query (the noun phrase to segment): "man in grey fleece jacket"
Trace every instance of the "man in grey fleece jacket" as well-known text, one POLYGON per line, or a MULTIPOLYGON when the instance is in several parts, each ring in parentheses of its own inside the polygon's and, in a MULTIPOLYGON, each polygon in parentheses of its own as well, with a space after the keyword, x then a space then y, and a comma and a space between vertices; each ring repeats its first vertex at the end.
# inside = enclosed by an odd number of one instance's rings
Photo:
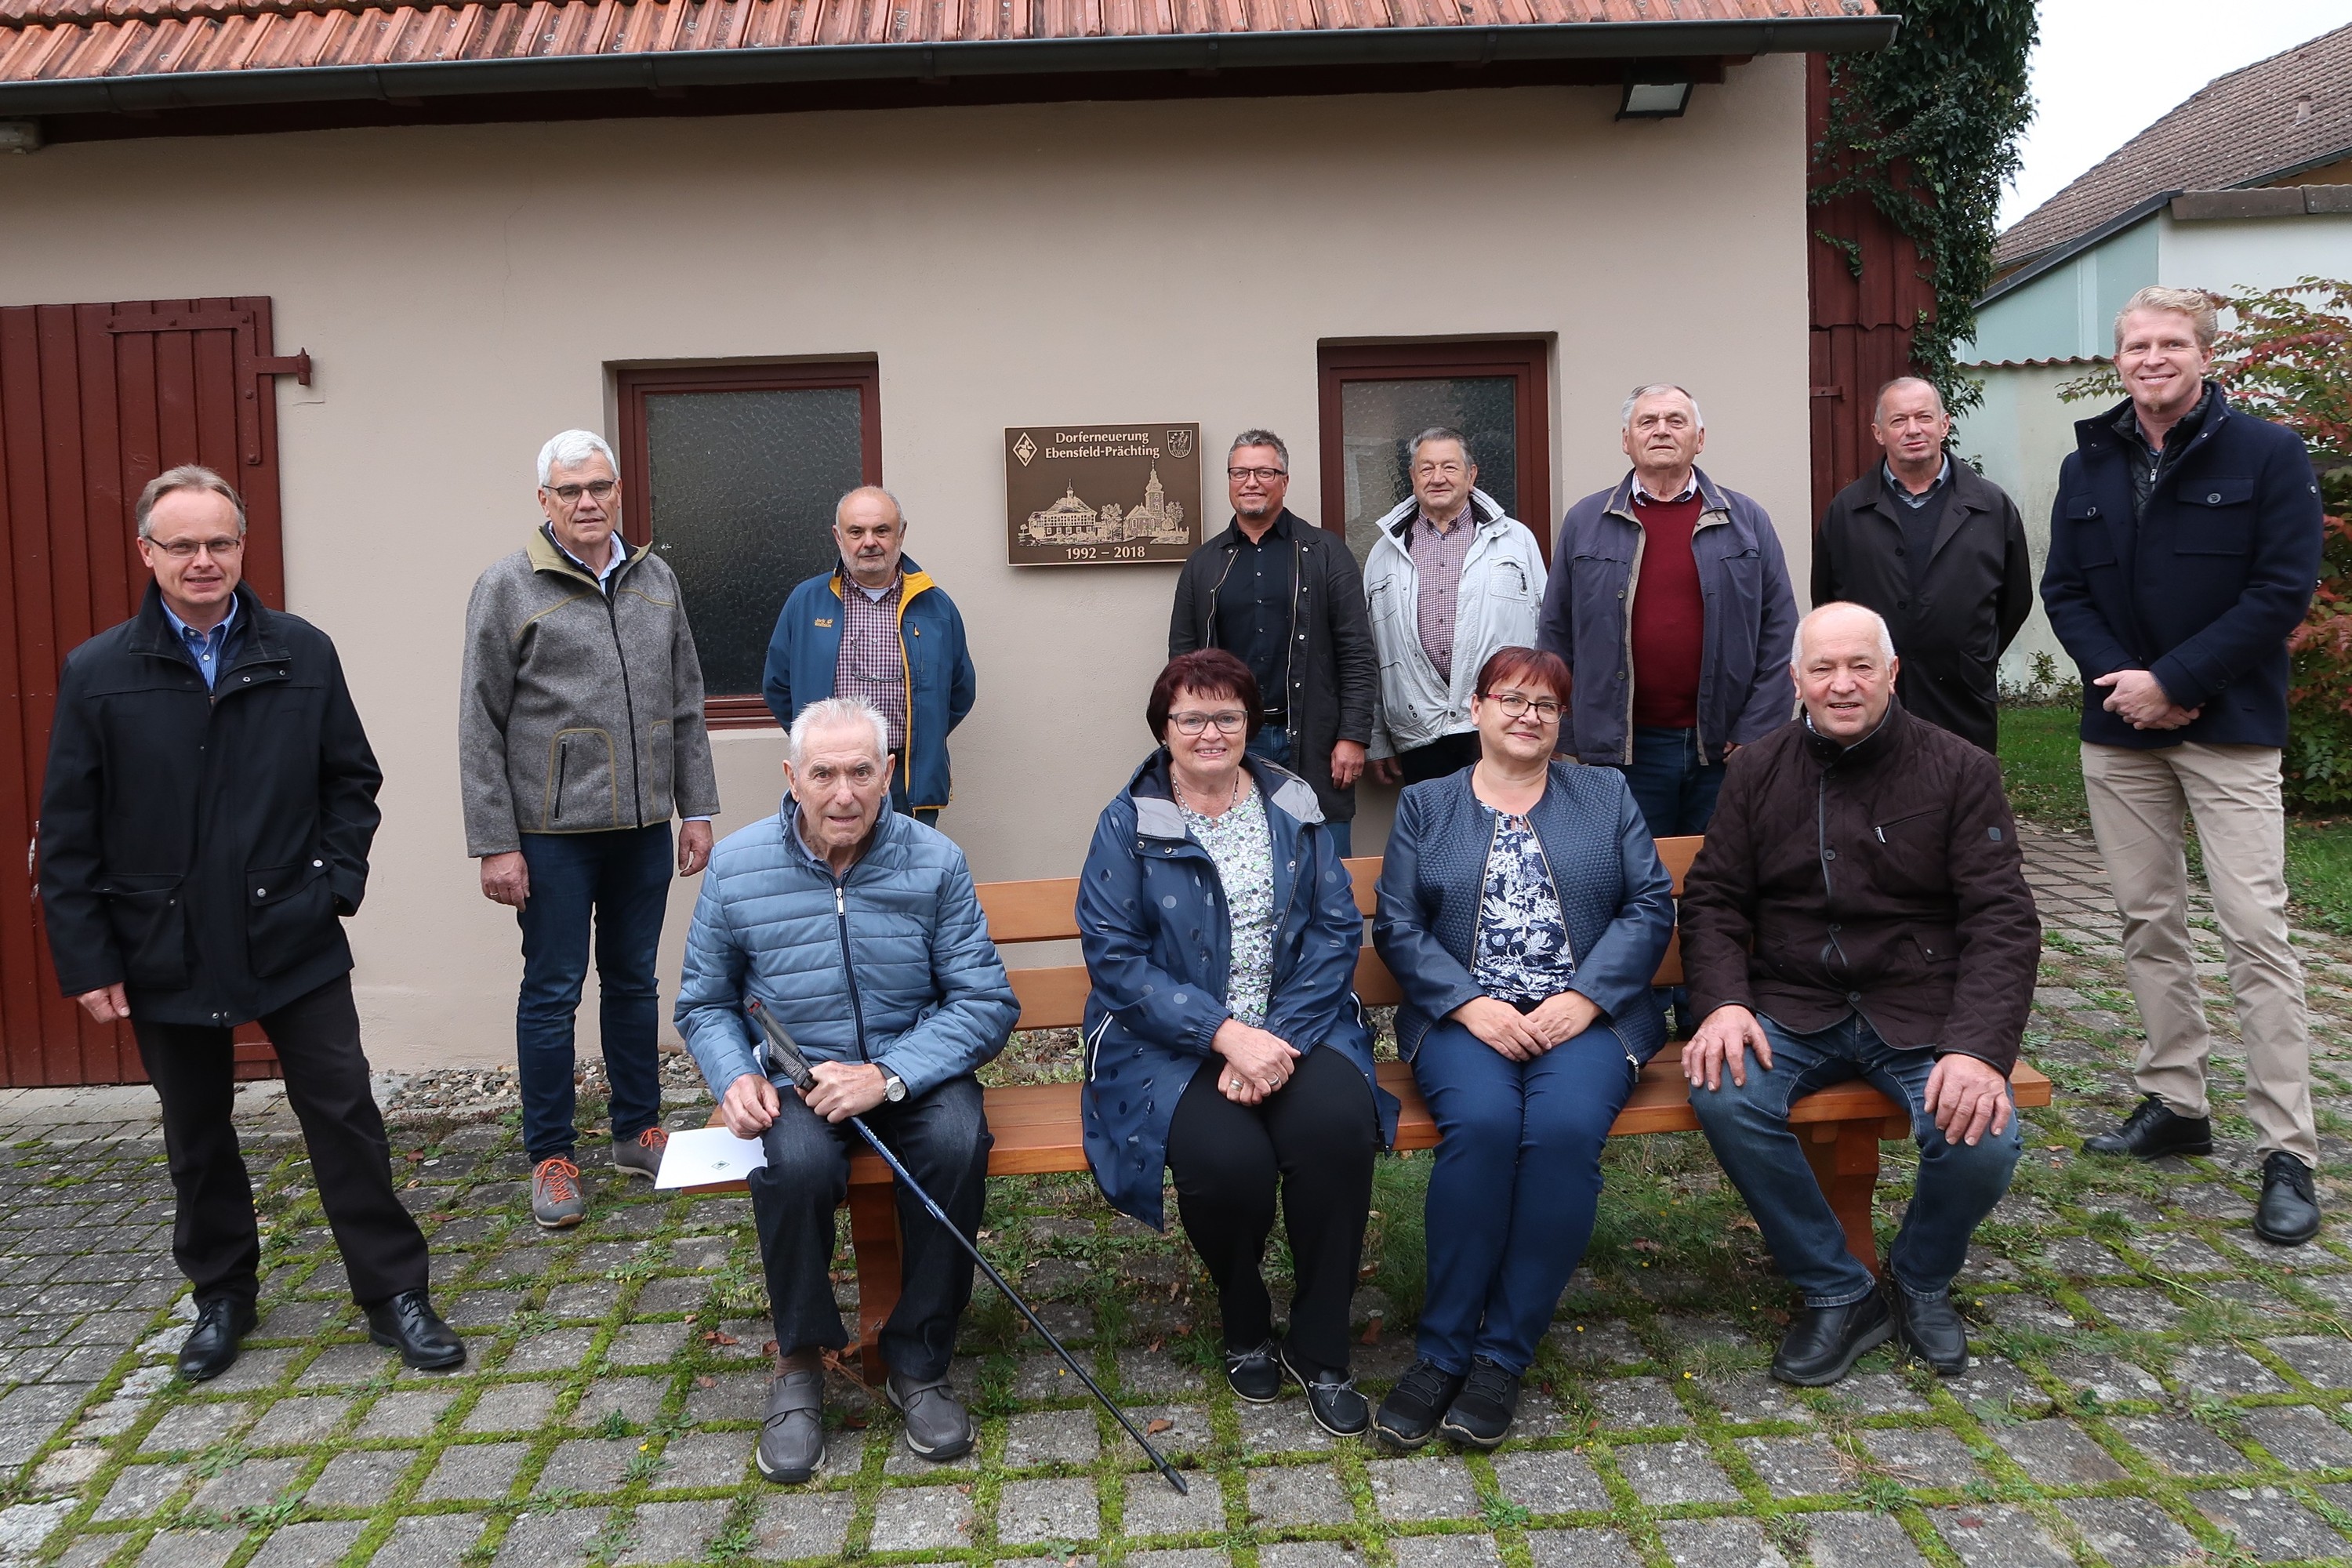
POLYGON ((534 1219, 551 1228, 578 1224, 585 1210, 575 1163, 573 1026, 594 930, 614 1165, 651 1180, 667 1136, 659 1124, 656 961, 673 856, 669 819, 683 816, 673 859, 679 877, 698 874, 709 858, 718 799, 698 662, 675 574, 656 553, 618 538, 617 467, 610 447, 592 432, 572 430, 551 438, 539 454, 539 500, 546 521, 520 550, 492 564, 478 581, 468 608, 458 737, 468 854, 480 859, 484 896, 517 909, 525 965, 517 1012, 518 1056, 534 1219))

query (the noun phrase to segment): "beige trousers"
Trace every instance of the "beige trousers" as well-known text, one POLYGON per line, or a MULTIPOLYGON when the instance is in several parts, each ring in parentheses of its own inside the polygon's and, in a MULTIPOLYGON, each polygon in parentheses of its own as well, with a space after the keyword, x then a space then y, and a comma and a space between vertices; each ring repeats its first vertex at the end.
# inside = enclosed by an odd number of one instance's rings
POLYGON ((2280 751, 2274 748, 2186 742, 2153 752, 2084 743, 2081 749, 2090 817, 2123 921, 2125 965, 2147 1035, 2134 1072, 2137 1087, 2184 1116, 2209 1115, 2205 1068, 2212 1046, 2189 933, 2184 813, 2196 823, 2246 1057, 2246 1113, 2258 1131, 2258 1159, 2282 1149, 2315 1168, 2316 1143, 2310 1089, 2309 1035, 2301 964, 2288 940, 2280 751))

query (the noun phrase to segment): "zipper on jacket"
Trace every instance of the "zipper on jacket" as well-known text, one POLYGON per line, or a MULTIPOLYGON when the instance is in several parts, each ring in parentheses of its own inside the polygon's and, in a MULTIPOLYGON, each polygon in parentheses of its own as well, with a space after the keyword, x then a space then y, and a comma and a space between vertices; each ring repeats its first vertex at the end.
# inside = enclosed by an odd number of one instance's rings
MULTIPOLYGON (((635 805, 635 826, 646 826, 646 805, 643 795, 639 762, 640 739, 635 724, 633 695, 624 650, 617 626, 616 595, 618 584, 617 574, 610 590, 603 594, 608 612, 608 618, 621 674, 625 702, 625 713, 631 742, 633 799, 635 805)), ((624 547, 617 540, 613 542, 615 549, 624 547)))
POLYGON ((555 782, 553 807, 551 825, 561 820, 563 791, 568 770, 568 754, 571 737, 567 734, 559 739, 558 770, 555 782))
POLYGON ((861 1002, 852 961, 849 930, 846 918, 845 885, 837 879, 835 889, 838 934, 852 1010, 855 1033, 860 1059, 870 1062, 864 1026, 861 1002))
POLYGON ((1481 861, 1480 894, 1477 915, 1474 917, 1473 938, 1470 952, 1470 963, 1475 983, 1475 971, 1478 951, 1478 939, 1483 928, 1485 872, 1485 865, 1492 857, 1496 844, 1498 840, 1503 813, 1492 807, 1486 807, 1495 818, 1486 856, 1481 861))
POLYGON ((913 799, 912 768, 915 705, 913 700, 911 661, 907 650, 905 619, 908 596, 906 593, 902 573, 900 586, 900 604, 898 609, 897 628, 901 656, 902 678, 906 714, 905 728, 899 752, 910 811, 921 808, 913 799))
POLYGON ((1091 1084, 1094 1080, 1101 1043, 1115 1016, 1108 1011, 1086 1044, 1082 1076, 1085 1082, 1091 1084))

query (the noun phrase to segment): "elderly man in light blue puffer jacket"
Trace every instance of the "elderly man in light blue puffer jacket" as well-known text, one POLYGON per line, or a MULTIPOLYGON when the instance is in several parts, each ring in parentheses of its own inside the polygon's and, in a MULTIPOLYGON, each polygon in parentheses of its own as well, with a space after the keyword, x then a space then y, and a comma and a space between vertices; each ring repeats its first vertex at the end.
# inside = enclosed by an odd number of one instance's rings
MULTIPOLYGON (((692 922, 676 1016, 731 1131, 763 1142, 767 1163, 750 1181, 780 1355, 756 1458, 763 1476, 782 1484, 807 1481, 823 1452, 821 1351, 848 1342, 829 1279, 835 1208, 846 1192, 851 1114, 863 1116, 969 1239, 982 1221, 990 1138, 974 1070, 1003 1049, 1020 1011, 959 847, 939 831, 890 809, 887 727, 880 712, 857 699, 829 699, 803 709, 792 729, 791 793, 781 812, 728 837, 714 851, 692 922), (754 997, 791 1032, 812 1064, 817 1084, 803 1096, 764 1071, 744 1005, 754 997)), ((905 1416, 908 1447, 924 1458, 948 1460, 970 1451, 972 1424, 946 1381, 957 1321, 971 1294, 972 1265, 904 1188, 897 1194, 904 1258, 902 1295, 878 1337, 891 1369, 886 1393, 905 1416)))

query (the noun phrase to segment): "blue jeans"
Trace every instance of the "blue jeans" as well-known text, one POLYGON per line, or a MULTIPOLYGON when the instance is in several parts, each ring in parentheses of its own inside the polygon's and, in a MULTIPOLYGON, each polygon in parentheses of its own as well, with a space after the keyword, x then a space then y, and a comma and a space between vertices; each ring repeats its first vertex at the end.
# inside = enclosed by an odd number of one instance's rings
POLYGON ((517 1006, 518 1059, 526 1149, 532 1163, 572 1154, 575 1141, 573 1027, 590 956, 592 929, 600 990, 600 1037, 611 1087, 610 1119, 614 1143, 631 1141, 658 1121, 660 1106, 656 1049, 658 1005, 656 962, 674 858, 669 824, 632 829, 575 834, 523 833, 520 844, 529 875, 528 899, 519 916, 525 969, 517 1006))
POLYGON ((1454 1375, 1467 1373, 1473 1356, 1487 1358, 1517 1375, 1524 1373, 1591 1237, 1602 1182, 1599 1156, 1637 1075, 1612 1027, 1601 1023, 1532 1061, 1515 1063, 1456 1022, 1442 1020, 1428 1033, 1412 1062, 1414 1075, 1441 1132, 1426 1198, 1427 1296, 1418 1329, 1417 1352, 1454 1375))
POLYGON ((1843 1231, 1789 1125, 1789 1107, 1804 1095, 1857 1075, 1909 1109, 1920 1159, 1915 1192, 1886 1262, 1893 1279, 1916 1299, 1939 1299, 1963 1264, 1973 1232, 2006 1192, 2022 1146, 2014 1109, 2005 1131, 1970 1146, 1948 1142, 1924 1109, 1925 1089, 1934 1065, 1932 1051, 1888 1047, 1858 1014, 1815 1034, 1794 1034, 1768 1018, 1759 1019, 1772 1047, 1774 1066, 1763 1071, 1750 1053, 1744 1089, 1725 1074, 1717 1089, 1692 1089, 1690 1100, 1717 1159, 1743 1196, 1782 1273, 1801 1291, 1808 1307, 1840 1307, 1862 1299, 1875 1287, 1868 1268, 1846 1249, 1843 1231))
MULTIPOLYGON (((1281 767, 1297 772, 1288 731, 1269 723, 1246 743, 1245 752, 1265 758, 1281 767)), ((1340 858, 1347 858, 1352 853, 1352 823, 1327 821, 1325 825, 1340 858)))
POLYGON ((1724 772, 1722 763, 1702 763, 1696 730, 1637 727, 1633 731, 1632 763, 1622 769, 1654 838, 1703 834, 1713 814, 1724 772))

